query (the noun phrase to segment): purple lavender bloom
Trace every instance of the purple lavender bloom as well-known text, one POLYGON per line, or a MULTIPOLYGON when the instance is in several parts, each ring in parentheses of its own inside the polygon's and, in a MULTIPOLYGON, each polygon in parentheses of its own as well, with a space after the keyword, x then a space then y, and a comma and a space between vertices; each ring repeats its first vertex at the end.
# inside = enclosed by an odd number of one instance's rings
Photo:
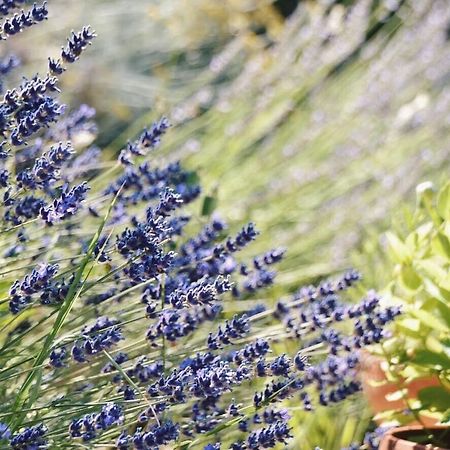
POLYGON ((152 254, 160 250, 158 246, 158 241, 150 228, 143 224, 139 224, 133 229, 128 228, 119 236, 118 236, 116 245, 118 252, 124 256, 128 256, 137 251, 152 254))
POLYGON ((91 42, 96 36, 95 32, 91 30, 89 26, 83 27, 81 31, 76 33, 74 31, 69 38, 66 46, 62 49, 61 56, 65 63, 72 63, 76 61, 79 57, 84 49, 89 45, 91 45, 91 42))
POLYGON ((300 390, 305 386, 303 382, 300 378, 294 377, 283 379, 276 381, 274 381, 270 384, 266 385, 264 391, 255 393, 253 400, 256 407, 260 407, 261 405, 276 401, 285 399, 290 397, 296 392, 300 390))
POLYGON ((182 205, 183 201, 180 195, 176 193, 173 189, 167 188, 160 193, 160 200, 158 204, 155 208, 149 208, 147 211, 147 221, 149 222, 159 216, 164 217, 168 217, 171 213, 182 205))
POLYGON ((243 286, 245 290, 252 293, 260 289, 273 284, 276 275, 276 271, 270 271, 263 269, 258 269, 258 270, 251 272, 245 280, 243 286))
POLYGON ((309 366, 308 362, 308 358, 304 355, 301 354, 301 352, 298 352, 294 359, 294 363, 297 370, 302 371, 303 371, 309 366))
POLYGON ((115 425, 120 425, 124 419, 123 410, 119 405, 112 403, 107 403, 102 408, 100 412, 96 414, 88 414, 78 419, 72 421, 69 426, 69 433, 72 438, 80 437, 86 442, 96 438, 99 430, 106 430, 115 425))
MULTIPOLYGON (((20 59, 14 55, 8 55, 10 56, 3 57, 0 61, 0 74, 4 76, 5 76, 15 68, 19 66, 20 64, 20 59)), ((0 7, 0 13, 1 11, 1 5, 0 7)))
POLYGON ((116 445, 118 450, 129 450, 130 446, 132 442, 132 438, 131 437, 126 430, 125 430, 120 433, 120 434, 116 441, 116 445))
MULTIPOLYGON (((41 6, 34 4, 32 9, 26 12, 22 11, 21 13, 15 14, 13 18, 6 19, 1 28, 1 33, 3 37, 10 36, 14 35, 21 32, 24 28, 29 27, 37 23, 42 21, 47 18, 48 12, 45 1, 41 6)), ((0 8, 4 14, 8 14, 8 7, 0 8)), ((17 2, 13 2, 13 7, 17 7, 17 2)))
MULTIPOLYGON (((123 352, 120 352, 113 357, 114 361, 119 365, 120 365, 125 362, 128 361, 128 354, 123 352)), ((102 369, 102 373, 107 373, 111 372, 115 370, 115 366, 110 362, 108 362, 102 369)))
POLYGON ((138 450, 151 450, 160 446, 176 440, 179 435, 179 429, 178 425, 169 420, 159 425, 153 425, 146 433, 139 430, 134 434, 133 439, 134 447, 138 450))
POLYGON ((291 362, 290 358, 283 354, 272 361, 270 365, 270 369, 273 375, 276 376, 283 376, 288 377, 290 372, 291 366, 291 362))
POLYGON ((222 345, 227 345, 232 344, 232 339, 236 339, 243 336, 249 332, 249 322, 247 317, 244 313, 244 315, 240 317, 235 315, 231 321, 226 321, 224 328, 219 327, 218 332, 215 334, 210 333, 208 340, 208 349, 215 350, 221 348, 222 345))
POLYGON ((170 124, 167 118, 163 117, 159 121, 154 123, 149 130, 144 130, 139 139, 140 144, 145 148, 154 148, 159 145, 161 137, 166 131, 169 128, 170 124))
POLYGON ((71 283, 73 282, 73 277, 72 275, 66 283, 64 279, 60 281, 53 281, 45 288, 40 296, 40 303, 43 305, 58 305, 62 303, 66 297, 69 291, 71 283))
POLYGON ((263 357, 270 351, 270 347, 268 341, 264 339, 258 338, 256 341, 246 345, 244 348, 238 351, 233 354, 233 361, 238 364, 240 364, 243 362, 252 361, 263 357))
POLYGON ((230 290, 231 286, 228 280, 222 277, 218 277, 215 281, 210 283, 206 278, 201 279, 193 283, 184 289, 179 288, 172 292, 170 294, 168 299, 174 308, 179 309, 191 305, 208 305, 210 306, 218 300, 217 296, 230 290))
POLYGON ((224 393, 232 390, 233 386, 241 383, 241 380, 237 371, 233 370, 228 364, 222 361, 219 361, 215 363, 198 370, 195 375, 190 386, 190 389, 193 395, 197 397, 219 397, 224 393))
POLYGON ((81 184, 70 189, 67 185, 64 187, 60 197, 56 198, 51 204, 41 209, 40 214, 42 218, 48 225, 52 225, 73 215, 79 210, 82 202, 86 197, 87 192, 89 188, 86 182, 81 183, 81 184))
POLYGON ((270 251, 259 257, 254 258, 253 263, 255 268, 259 270, 260 269, 261 269, 266 265, 271 265, 281 261, 284 255, 286 250, 283 248, 277 248, 279 249, 274 249, 270 251))
POLYGON ((99 262, 102 263, 112 260, 111 259, 107 252, 108 252, 108 239, 106 236, 102 236, 98 241, 94 249, 94 254, 99 262))
POLYGON ((48 63, 49 71, 52 75, 61 75, 65 70, 65 69, 62 65, 61 61, 60 60, 56 60, 52 58, 49 57, 48 59, 48 63))
POLYGON ((122 150, 119 156, 119 160, 122 164, 127 165, 132 164, 132 156, 142 156, 146 154, 149 149, 155 148, 159 145, 162 136, 170 126, 167 118, 163 117, 159 121, 154 123, 149 130, 145 129, 137 141, 133 142, 128 142, 126 148, 122 150))
POLYGON ((13 435, 10 441, 11 449, 18 450, 23 450, 44 449, 48 448, 47 440, 45 439, 45 435, 48 431, 47 427, 43 424, 39 424, 32 427, 26 428, 21 432, 13 435))
POLYGON ((117 320, 112 320, 107 317, 99 317, 92 326, 84 327, 81 333, 81 337, 73 346, 71 352, 72 358, 76 361, 82 363, 88 360, 90 356, 93 356, 116 345, 123 338, 120 327, 117 324, 117 320))
POLYGON ((11 299, 9 304, 10 310, 13 314, 16 314, 29 305, 32 301, 34 295, 40 292, 42 292, 49 287, 52 279, 56 274, 58 270, 58 264, 50 265, 43 264, 32 271, 31 274, 25 276, 23 280, 16 280, 10 290, 10 295, 11 299))
POLYGON ((124 273, 131 279, 133 283, 141 283, 151 279, 155 278, 160 274, 165 272, 170 268, 175 255, 173 252, 164 253, 160 247, 156 247, 155 253, 151 255, 146 255, 142 256, 140 261, 131 263, 128 267, 124 269, 124 273))
POLYGON ((10 175, 9 171, 6 169, 1 169, 0 172, 0 187, 6 188, 7 187, 8 187, 10 175))
POLYGON ((18 200, 12 202, 9 206, 13 206, 6 211, 4 217, 6 221, 10 221, 15 225, 21 224, 24 220, 28 220, 33 219, 39 216, 41 210, 45 205, 44 200, 30 195, 31 196, 26 196, 18 200))
POLYGON ((218 219, 214 219, 201 230, 197 235, 181 246, 180 253, 185 256, 190 255, 195 255, 202 249, 208 248, 213 242, 219 238, 221 234, 226 228, 226 224, 222 221, 218 219))
POLYGON ((137 380, 142 383, 148 382, 152 379, 156 379, 163 375, 164 370, 164 366, 162 361, 157 361, 147 365, 145 357, 140 357, 133 367, 127 370, 126 372, 129 377, 137 380))
POLYGON ((4 0, 0 6, 0 14, 4 15, 4 16, 8 15, 11 11, 12 10, 18 8, 27 1, 25 0, 4 0))
POLYGON ((7 424, 0 422, 0 440, 9 439, 11 435, 11 432, 7 424))
POLYGON ((278 421, 266 427, 259 429, 251 433, 247 439, 247 448, 250 449, 270 448, 275 447, 277 443, 282 443, 287 444, 286 440, 292 437, 290 433, 291 430, 285 421, 278 421))
POLYGON ((229 237, 227 240, 225 245, 220 245, 216 246, 213 253, 219 256, 228 253, 233 253, 239 251, 255 239, 258 234, 253 223, 249 223, 247 226, 243 227, 241 231, 237 233, 236 237, 234 238, 229 237))
POLYGON ((2 111, 4 115, 4 132, 11 127, 10 143, 15 146, 20 146, 26 144, 26 139, 36 133, 44 127, 48 127, 50 123, 55 122, 58 118, 65 110, 65 106, 60 104, 54 99, 47 94, 51 92, 59 92, 57 85, 57 77, 52 77, 47 75, 44 79, 36 76, 29 80, 25 80, 20 87, 6 92, 2 111))
POLYGON ((262 417, 263 421, 267 424, 272 424, 276 422, 277 421, 282 421, 287 422, 290 418, 290 416, 287 409, 276 410, 272 408, 268 408, 264 410, 262 417))
POLYGON ((43 154, 40 158, 36 159, 34 166, 31 170, 31 174, 34 179, 34 182, 38 185, 44 186, 51 182, 60 179, 60 170, 64 163, 67 162, 74 152, 74 151, 70 143, 64 144, 59 142, 59 144, 52 146, 48 152, 43 154))
POLYGON ((66 365, 65 361, 67 357, 67 352, 65 347, 64 346, 62 347, 56 348, 52 350, 49 357, 50 361, 50 365, 55 368, 60 368, 65 366, 66 365))

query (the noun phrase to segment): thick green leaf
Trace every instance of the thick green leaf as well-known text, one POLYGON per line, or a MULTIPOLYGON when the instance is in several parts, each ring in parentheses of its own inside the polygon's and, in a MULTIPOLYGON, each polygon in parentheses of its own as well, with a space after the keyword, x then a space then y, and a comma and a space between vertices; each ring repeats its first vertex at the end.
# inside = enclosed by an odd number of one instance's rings
POLYGON ((400 276, 402 282, 405 288, 412 291, 416 291, 421 285, 421 279, 410 265, 403 265, 401 269, 400 276))
POLYGON ((450 421, 450 408, 449 408, 444 412, 441 422, 444 423, 449 423, 450 421))
POLYGON ((202 216, 210 216, 216 208, 217 206, 217 198, 214 196, 205 196, 202 206, 201 213, 202 216))
POLYGON ((413 359, 413 363, 424 366, 428 366, 431 368, 436 368, 436 366, 442 367, 445 371, 446 370, 450 369, 450 358, 444 353, 435 353, 431 351, 427 350, 417 350, 413 359))
POLYGON ((419 391, 418 397, 424 407, 429 408, 435 408, 439 411, 446 411, 450 404, 450 392, 444 388, 440 386, 430 386, 432 387, 427 387, 419 391))
POLYGON ((442 232, 438 232, 432 242, 432 246, 435 251, 443 257, 450 261, 450 242, 446 235, 442 232))

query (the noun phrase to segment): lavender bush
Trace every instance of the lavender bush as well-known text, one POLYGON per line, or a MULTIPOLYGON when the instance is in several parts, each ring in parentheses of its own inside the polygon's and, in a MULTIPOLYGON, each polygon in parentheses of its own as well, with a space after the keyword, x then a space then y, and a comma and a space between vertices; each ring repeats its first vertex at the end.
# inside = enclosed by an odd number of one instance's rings
MULTIPOLYGON (((162 117, 123 148, 117 162, 102 163, 100 150, 90 145, 95 132, 94 111, 86 105, 72 111, 60 102, 58 81, 70 64, 74 63, 95 37, 94 31, 87 27, 71 34, 59 56, 50 55, 47 74, 24 79, 17 87, 6 89, 0 107, 1 144, 2 236, 0 323, 0 448, 27 449, 60 448, 176 449, 260 449, 285 444, 297 431, 289 426, 289 411, 283 400, 290 398, 308 412, 317 405, 332 406, 360 391, 356 375, 359 348, 382 341, 386 326, 400 313, 396 307, 381 308, 377 294, 369 291, 359 303, 347 303, 340 297, 361 278, 353 269, 333 280, 300 288, 273 304, 268 293, 277 273, 274 268, 284 255, 284 249, 274 248, 252 257, 248 255, 259 232, 251 222, 234 232, 216 215, 207 220, 207 201, 199 218, 191 205, 202 195, 196 176, 177 161, 165 161, 154 151, 171 125, 162 117)), ((22 2, 4 2, 1 36, 4 40, 47 18, 47 4, 34 5, 28 11, 15 12, 22 2)), ((12 55, 1 61, 3 78, 19 64, 12 55)))

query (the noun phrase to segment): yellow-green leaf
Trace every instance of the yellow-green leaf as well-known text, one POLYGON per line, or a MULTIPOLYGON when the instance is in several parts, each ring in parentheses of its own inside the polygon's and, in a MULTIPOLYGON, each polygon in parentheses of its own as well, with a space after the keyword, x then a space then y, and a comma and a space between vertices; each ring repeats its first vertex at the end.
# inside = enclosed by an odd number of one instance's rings
POLYGON ((398 236, 391 232, 386 232, 386 236, 388 243, 388 249, 391 255, 395 262, 400 263, 406 263, 410 261, 412 256, 410 251, 406 245, 398 238, 398 236))
POLYGON ((440 191, 437 198, 437 205, 436 207, 439 214, 444 220, 450 220, 450 183, 447 183, 440 191))
POLYGON ((439 319, 429 312, 424 310, 416 310, 412 309, 411 314, 418 318, 422 323, 428 327, 436 330, 437 331, 448 332, 448 329, 445 324, 440 321, 439 319))

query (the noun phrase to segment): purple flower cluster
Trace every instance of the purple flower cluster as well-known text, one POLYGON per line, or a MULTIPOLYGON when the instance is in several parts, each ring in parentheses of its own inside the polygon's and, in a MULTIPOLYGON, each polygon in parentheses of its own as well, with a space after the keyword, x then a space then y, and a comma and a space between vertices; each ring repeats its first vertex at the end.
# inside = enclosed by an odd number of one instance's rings
MULTIPOLYGON (((61 439, 80 439, 94 446, 109 446, 114 439, 118 449, 154 450, 185 437, 187 446, 201 446, 209 450, 220 449, 221 429, 229 431, 232 450, 270 448, 286 443, 292 433, 287 412, 274 406, 290 398, 309 412, 317 405, 338 404, 361 389, 355 378, 359 349, 385 338, 387 325, 400 313, 396 307, 383 308, 378 295, 370 293, 358 303, 345 302, 341 295, 361 278, 357 272, 349 271, 338 279, 303 288, 272 306, 263 304, 264 290, 275 282, 276 266, 284 258, 284 249, 275 248, 252 258, 244 255, 259 234, 252 222, 230 237, 225 223, 214 215, 208 222, 191 220, 186 207, 201 194, 195 176, 176 161, 159 167, 146 160, 149 152, 158 146, 170 123, 163 117, 120 152, 119 161, 105 176, 96 178, 100 150, 88 145, 76 158, 70 140, 79 148, 78 134, 95 135, 94 111, 85 105, 67 115, 58 100, 58 78, 87 48, 96 34, 88 27, 71 35, 59 59, 48 58, 48 74, 24 80, 21 85, 6 92, 0 105, 0 130, 5 140, 0 145, 0 183, 3 193, 5 232, 17 239, 7 254, 14 267, 22 258, 38 266, 15 281, 9 292, 9 310, 15 315, 34 303, 54 307, 50 313, 30 315, 29 325, 41 330, 59 313, 52 326, 53 349, 46 340, 30 371, 7 367, 2 376, 24 375, 24 390, 17 399, 26 413, 10 420, 11 431, 34 423, 34 398, 22 399, 30 390, 52 392, 52 399, 41 403, 47 408, 64 405, 59 424, 51 414, 41 413, 52 431, 47 436, 44 424, 28 428, 12 437, 11 446, 16 450, 62 446, 61 439), (88 197, 87 173, 99 191, 88 197), (54 264, 39 264, 50 246, 54 264), (207 444, 207 437, 218 440, 207 444)), ((45 4, 5 20, 1 33, 11 35, 46 16, 45 4)), ((0 72, 9 72, 16 62, 10 60, 0 66, 0 72)), ((15 9, 21 2, 6 2, 2 13, 15 9)), ((28 364, 19 352, 11 364, 28 364)), ((18 326, 14 337, 4 345, 22 340, 18 326)))
POLYGON ((108 429, 115 425, 120 425, 124 420, 123 410, 119 405, 112 403, 107 403, 102 408, 100 412, 95 414, 88 414, 78 419, 73 420, 70 424, 69 429, 69 433, 72 438, 82 438, 83 441, 89 441, 97 437, 98 432, 103 430, 103 431, 108 429))
POLYGON ((44 449, 48 448, 48 444, 45 436, 48 430, 44 424, 39 424, 32 427, 27 428, 23 431, 17 434, 15 434, 11 437, 10 442, 11 448, 15 450, 23 450, 44 449))
MULTIPOLYGON (((180 310, 166 310, 159 315, 157 320, 148 330, 146 335, 147 339, 153 342, 157 339, 164 336, 168 340, 173 342, 192 333, 204 322, 214 320, 220 311, 220 307, 216 304, 214 307, 204 306, 180 310)), ((154 315, 154 306, 150 304, 147 308, 150 316, 154 315)))
POLYGON ((163 375, 164 370, 164 366, 162 361, 156 361, 150 364, 146 364, 146 357, 140 357, 133 367, 127 370, 126 372, 129 377, 134 379, 142 383, 146 383, 153 379, 158 378, 163 375))
POLYGON ((244 316, 234 316, 231 321, 226 321, 224 328, 219 327, 218 332, 214 334, 211 333, 208 338, 208 348, 212 350, 216 350, 220 348, 224 345, 228 345, 232 344, 234 339, 240 338, 246 335, 249 331, 249 322, 247 316, 243 315, 244 316))
MULTIPOLYGON (((48 12, 45 1, 41 6, 34 4, 31 10, 27 11, 28 12, 23 11, 20 13, 16 14, 11 18, 5 20, 1 27, 0 34, 1 38, 4 39, 8 36, 11 36, 20 33, 25 28, 30 27, 35 24, 42 21, 47 18, 48 12)), ((20 1, 5 1, 0 7, 0 11, 3 15, 7 15, 12 9, 17 8, 20 1)))
POLYGON ((381 442, 381 439, 386 432, 392 427, 390 426, 378 426, 375 430, 367 432, 364 436, 362 446, 358 443, 353 443, 348 447, 341 450, 358 450, 362 449, 367 450, 378 450, 381 442))
POLYGON ((232 356, 233 360, 236 364, 240 364, 249 361, 253 361, 266 356, 266 354, 270 351, 270 347, 269 342, 265 339, 260 338, 255 341, 246 345, 243 349, 236 351, 232 356))
POLYGON ((189 388, 191 392, 195 397, 204 398, 216 398, 221 396, 224 392, 231 391, 234 385, 238 385, 250 377, 250 375, 245 366, 240 366, 235 370, 227 363, 223 361, 215 361, 214 364, 210 364, 203 368, 198 369, 190 382, 189 388))
POLYGON ((252 432, 249 436, 247 440, 245 448, 252 449, 266 448, 275 447, 276 443, 279 442, 286 444, 286 440, 292 436, 290 433, 291 430, 285 421, 278 421, 264 428, 262 428, 252 432))
POLYGON ((47 292, 52 286, 52 281, 58 270, 58 264, 48 265, 44 264, 33 270, 30 274, 25 276, 23 280, 16 280, 10 290, 10 300, 9 305, 10 311, 14 314, 16 314, 31 304, 35 295, 41 293, 41 298, 45 304, 47 297, 47 292))
POLYGON ((9 439, 11 435, 11 432, 7 424, 0 422, 0 440, 9 439))
MULTIPOLYGON (((76 61, 79 57, 84 49, 89 45, 95 37, 95 32, 92 31, 89 26, 87 26, 77 33, 73 32, 68 41, 66 46, 62 48, 61 56, 64 62, 68 63, 72 63, 76 61)), ((61 73, 60 65, 57 62, 51 61, 50 62, 53 67, 49 67, 52 71, 57 73, 61 73)))
POLYGON ((5 15, 7 15, 13 10, 20 7, 21 5, 25 3, 26 0, 3 0, 2 4, 0 6, 0 14, 7 16, 5 15))
POLYGON ((74 151, 70 143, 64 143, 60 142, 60 143, 51 147, 49 151, 36 160, 32 169, 31 170, 31 175, 34 179, 34 183, 36 183, 33 187, 37 185, 45 186, 49 183, 60 179, 60 171, 64 163, 66 163, 71 157, 74 151))
POLYGON ((119 160, 122 164, 127 165, 132 164, 131 156, 142 156, 146 155, 148 151, 157 147, 160 143, 161 137, 170 126, 168 119, 163 117, 160 121, 154 123, 149 130, 144 130, 138 140, 134 142, 128 142, 127 147, 120 152, 119 160))
POLYGON ((77 212, 81 206, 81 203, 85 200, 89 187, 85 181, 79 185, 69 188, 66 184, 63 188, 60 196, 54 199, 52 203, 40 210, 40 215, 47 225, 52 225, 65 219, 77 213, 77 212))
MULTIPOLYGON (((24 77, 20 84, 6 91, 0 103, 0 132, 4 139, 0 146, 0 185, 3 189, 4 221, 16 226, 41 218, 49 225, 69 219, 79 211, 81 202, 85 199, 88 187, 84 181, 72 187, 68 183, 73 181, 73 175, 68 176, 64 173, 71 163, 70 160, 74 152, 71 143, 66 141, 86 129, 95 130, 89 122, 93 115, 92 108, 81 107, 77 113, 70 113, 67 118, 61 119, 67 108, 59 102, 58 76, 63 72, 62 61, 49 58, 50 72, 42 76, 36 75, 29 79, 24 77), (15 176, 10 173, 11 166, 18 168, 15 176), (61 180, 68 184, 62 185, 57 184, 61 180), (12 166, 7 160, 13 158, 12 166)), ((29 10, 18 12, 11 17, 6 18, 0 28, 1 39, 14 35, 33 25, 46 19, 48 15, 47 3, 34 4, 29 10)), ((87 26, 79 33, 73 33, 63 53, 69 59, 75 60, 95 35, 87 26)), ((15 56, 7 56, 0 63, 0 71, 2 75, 2 86, 5 77, 19 62, 15 56)), ((22 6, 25 1, 1 1, 0 14, 7 15, 22 6)), ((65 286, 60 286, 59 292, 47 293, 42 304, 55 304, 60 302, 66 291, 65 286)), ((15 257, 25 246, 15 245, 6 253, 6 257, 15 257)), ((11 304, 11 309, 18 313, 25 305, 16 298, 11 304)), ((18 240, 24 242, 23 234, 19 231, 18 240)))
POLYGON ((90 357, 109 349, 114 346, 123 339, 123 336, 116 320, 112 320, 107 317, 99 317, 93 325, 84 327, 81 333, 81 337, 73 346, 71 350, 71 355, 74 361, 81 363, 88 361, 90 357))
MULTIPOLYGON (((73 345, 70 352, 72 358, 75 362, 82 363, 89 361, 91 357, 110 349, 122 340, 123 336, 120 328, 117 324, 117 320, 112 320, 107 317, 99 317, 93 325, 84 327, 81 332, 81 336, 73 345)), ((65 366, 68 355, 65 346, 53 348, 49 356, 51 366, 58 368, 65 366)))
POLYGON ((131 448, 138 450, 152 450, 176 440, 179 435, 179 427, 169 420, 161 424, 153 425, 149 430, 145 432, 139 429, 131 436, 126 432, 122 432, 117 440, 116 445, 119 450, 127 450, 131 448))
POLYGON ((250 223, 241 229, 234 238, 230 237, 226 241, 225 245, 218 245, 214 250, 215 255, 222 255, 228 253, 234 253, 242 249, 246 246, 257 237, 258 233, 253 223, 250 223))

